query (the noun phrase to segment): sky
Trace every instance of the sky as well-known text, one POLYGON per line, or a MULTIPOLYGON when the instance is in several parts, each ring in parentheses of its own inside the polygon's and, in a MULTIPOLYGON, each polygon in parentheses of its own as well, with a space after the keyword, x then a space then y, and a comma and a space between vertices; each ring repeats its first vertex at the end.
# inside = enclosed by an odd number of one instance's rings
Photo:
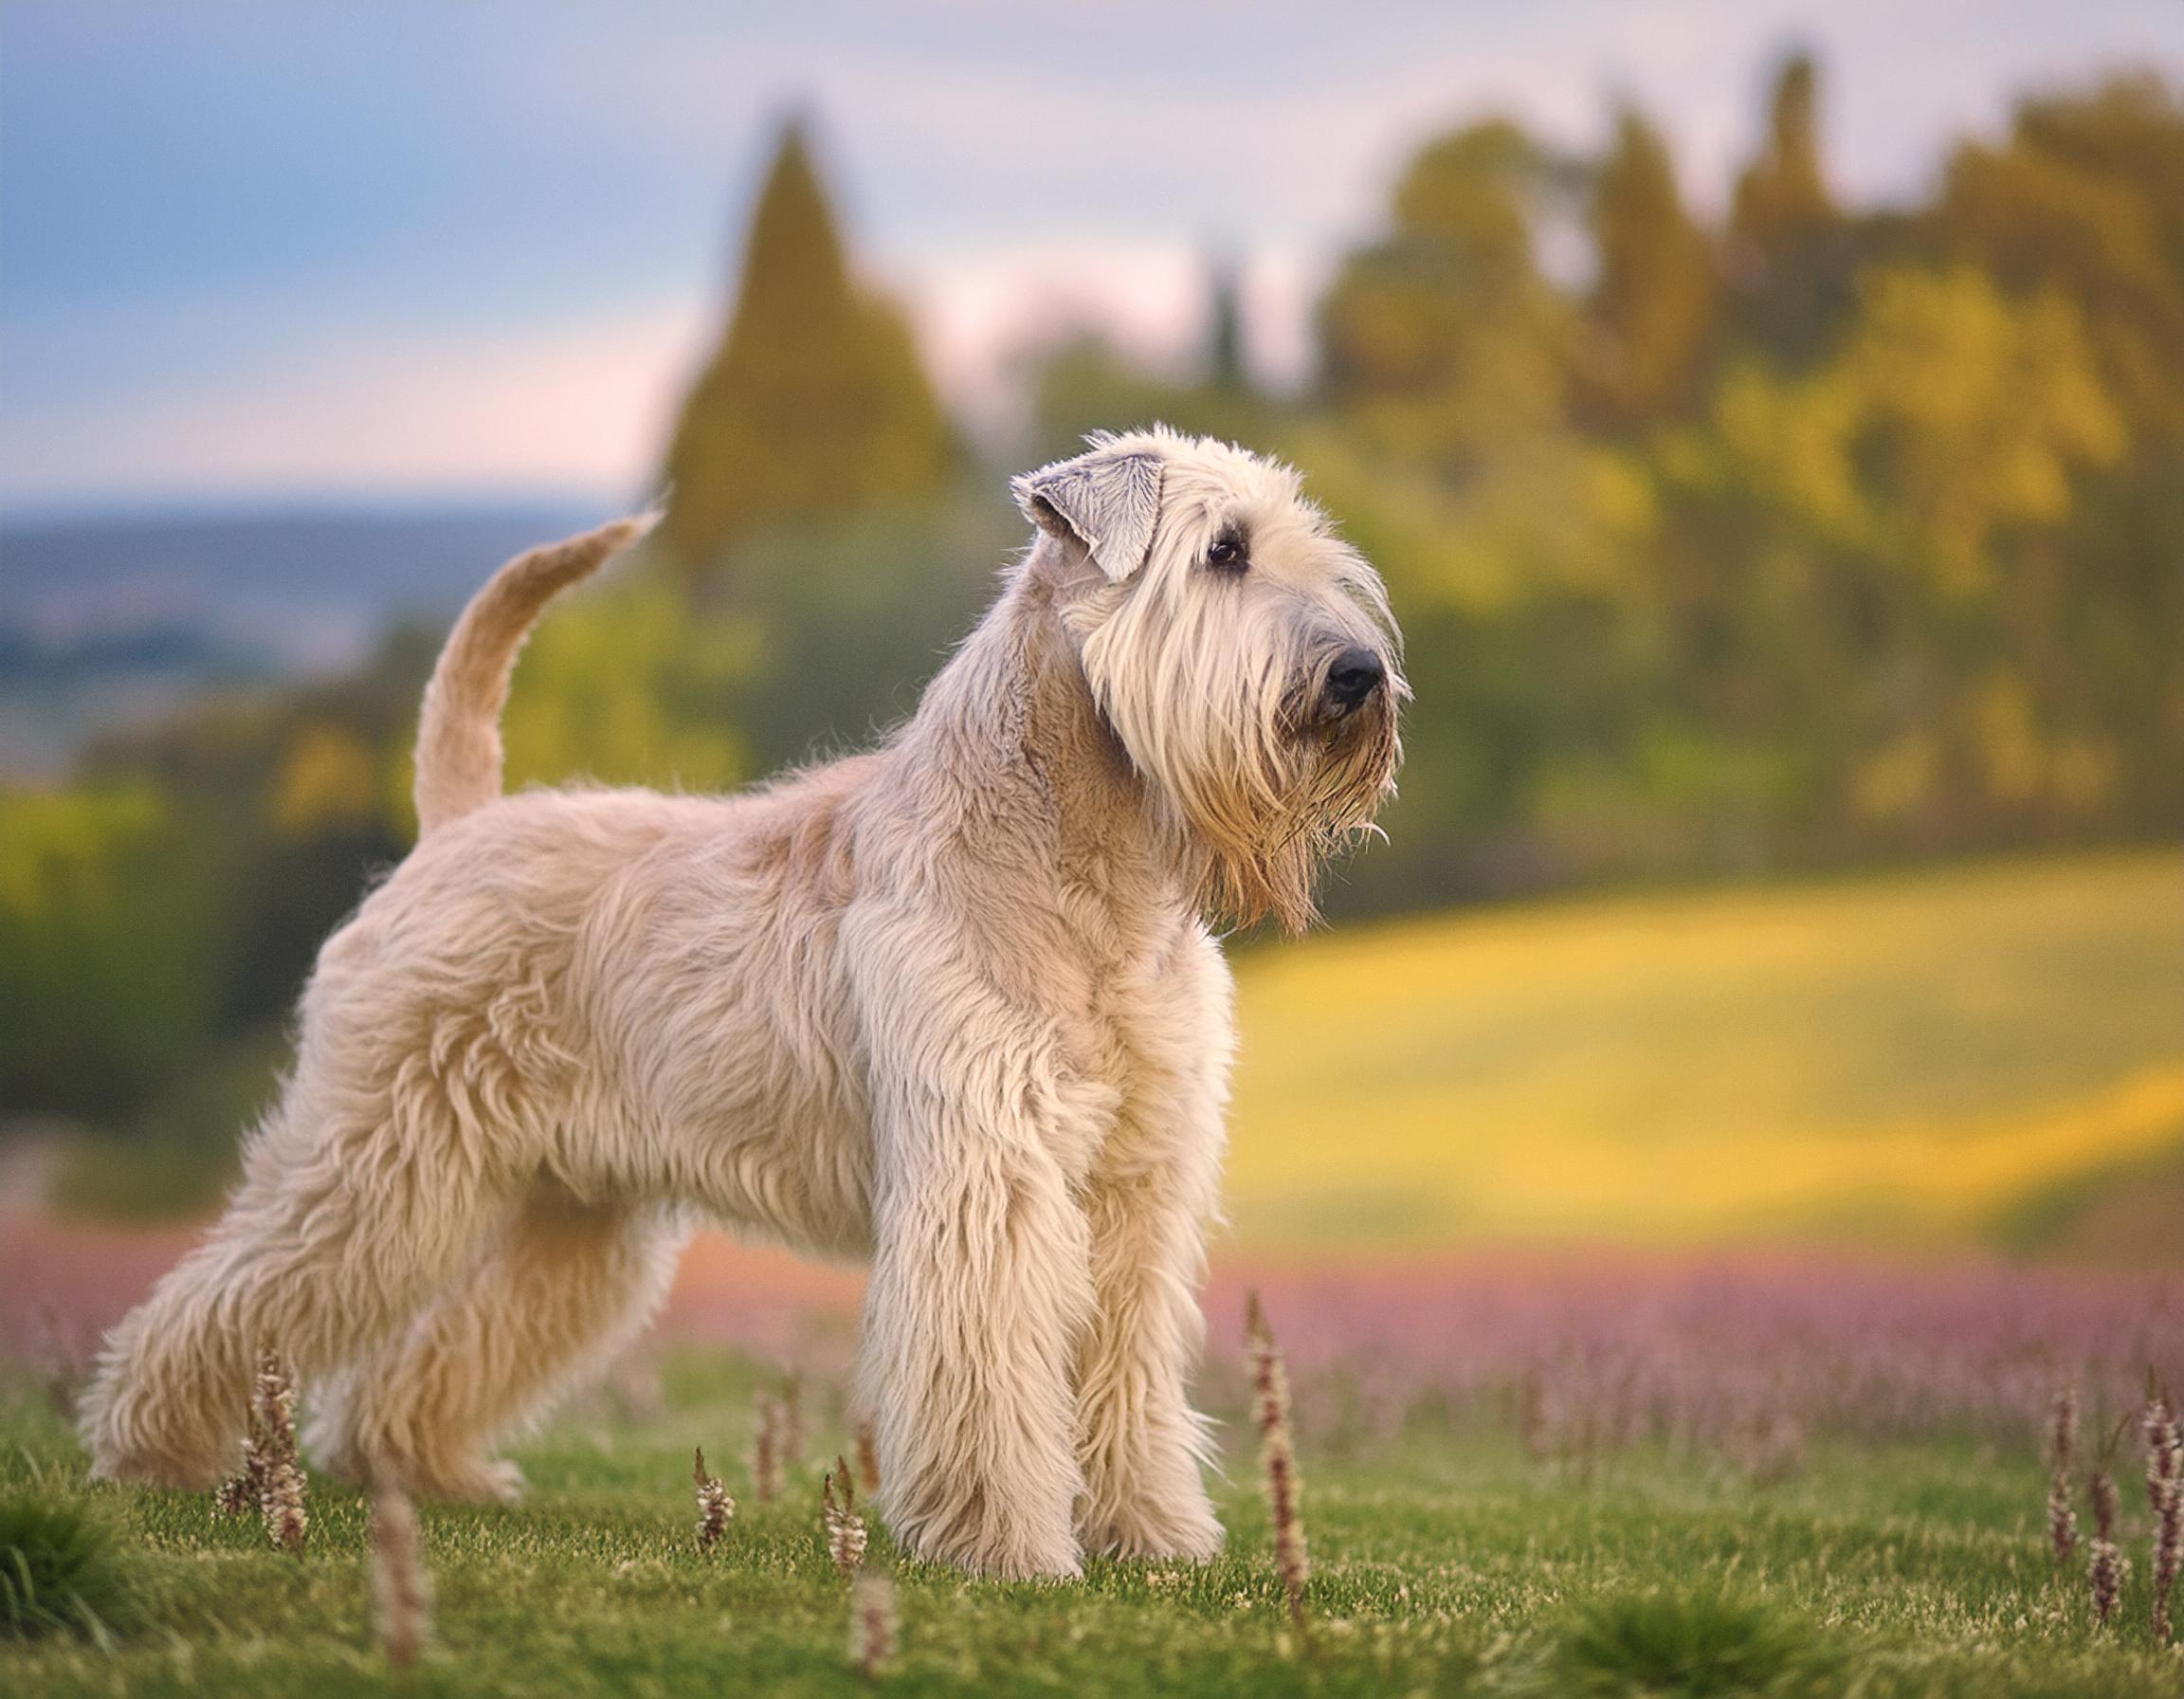
POLYGON ((1771 65, 1793 43, 1822 55, 1830 162, 1841 190, 1857 200, 1909 199, 1927 188, 1951 136, 2000 130, 2017 92, 2149 64, 2184 82, 2184 0, 1349 0, 1348 5, 933 0, 923 6, 603 4, 528 0, 179 0, 164 6, 9 0, 0 7, 0 516, 173 502, 588 492, 630 496, 646 487, 678 393, 719 329, 744 213, 783 116, 806 115, 862 266, 908 303, 944 394, 978 430, 1005 432, 1026 347, 1091 325, 1151 358, 1173 358, 1199 334, 1209 253, 1242 262, 1253 358, 1273 382, 1303 375, 1310 300, 1345 246, 1372 234, 1395 171, 1424 137, 1495 110, 1571 147, 1598 142, 1614 98, 1635 97, 1669 130, 1690 195, 1715 209, 1757 135, 1771 65))

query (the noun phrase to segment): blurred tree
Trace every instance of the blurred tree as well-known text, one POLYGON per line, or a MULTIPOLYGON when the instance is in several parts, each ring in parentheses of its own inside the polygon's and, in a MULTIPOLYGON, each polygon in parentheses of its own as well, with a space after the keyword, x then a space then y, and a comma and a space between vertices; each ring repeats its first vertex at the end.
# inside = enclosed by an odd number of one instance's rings
POLYGON ((373 822, 379 819, 384 802, 376 755, 352 730, 319 721, 306 721, 295 728, 272 779, 267 804, 271 828, 285 838, 303 838, 325 827, 373 822))
POLYGON ((2117 757, 2075 679, 2046 665, 2037 627, 2067 613, 2054 601, 2053 547, 2068 523, 2082 481, 2123 452, 2123 424, 2102 383, 2076 307, 2057 295, 2012 302, 1976 270, 1882 270, 1865 280, 1857 317, 1837 357, 1816 373, 1790 378, 1751 363, 1728 375, 1706 429, 1674 439, 1660 462, 1670 521, 1659 579, 1673 650, 1666 680, 1704 742, 1780 751, 1787 791, 1762 802, 1773 827, 1829 834, 1833 853, 1873 839, 1941 850, 1989 840, 2008 826, 2035 827, 2105 802, 2117 757))
POLYGON ((1208 343, 1206 382, 1216 393, 1239 393, 1251 388, 1246 344, 1246 329, 1241 289, 1241 268, 1233 260, 1220 259, 1210 265, 1210 322, 1208 343))
POLYGON ((2006 144, 1966 143, 1954 152, 1931 223, 1941 253, 1981 266, 2012 292, 2060 289, 2081 303, 2102 356, 2108 380, 2140 427, 2159 433, 2184 430, 2184 106, 2157 81, 2131 77, 2077 96, 2048 96, 2024 104, 2006 144))
POLYGON ((866 747, 913 710, 923 684, 959 643, 995 592, 995 567, 1024 547, 1029 530, 995 479, 988 488, 906 512, 854 515, 800 528, 769 530, 737 550, 721 608, 756 634, 714 718, 735 728, 751 773, 767 773, 866 747))
POLYGON ((214 1021, 222 950, 220 915, 209 898, 202 846, 178 829, 173 811, 147 787, 131 786, 52 793, 0 789, 0 1116, 37 1113, 101 1117, 127 1111, 144 1092, 196 1055, 214 1021))
POLYGON ((1540 432, 1484 462, 1457 485, 1424 467, 1397 466, 1338 426, 1299 428, 1288 446, 1317 500, 1340 518, 1341 531, 1385 575, 1405 633, 1406 670, 1416 695, 1400 795, 1382 820, 1389 838, 1346 868, 1328 897, 1331 913, 1388 910, 1462 896, 1510 895, 1547 887, 1632 861, 1605 852, 1635 849, 1624 836, 1607 846, 1552 842, 1537 830, 1539 798, 1558 769, 1574 766, 1628 771, 1629 740, 1641 718, 1654 649, 1643 579, 1631 567, 1646 558, 1654 520, 1649 484, 1633 460, 1566 432, 1540 432))
POLYGON ((191 703, 157 724, 108 734, 93 742, 82 763, 85 780, 97 787, 149 786, 173 812, 176 837, 191 844, 204 863, 200 901, 222 943, 208 1015, 214 1035, 228 1035, 286 1015, 324 938, 355 904, 373 875, 399 858, 412 832, 405 779, 399 795, 388 777, 410 742, 418 698, 438 642, 434 635, 398 627, 359 672, 273 692, 216 696, 191 703))
POLYGON ((1379 448, 1454 480, 1468 476, 1513 440, 1560 426, 1575 324, 1568 304, 1541 273, 1536 260, 1535 225, 1543 206, 1566 188, 1567 172, 1514 124, 1496 120, 1470 126, 1427 147, 1397 183, 1388 237, 1348 255, 1318 311, 1324 393, 1351 427, 1379 448))
POLYGON ((502 721, 508 788, 585 778, 696 791, 728 789, 748 775, 749 767, 731 713, 733 688, 752 666, 759 634, 750 622, 715 610, 694 619, 671 585, 641 574, 592 594, 572 598, 542 622, 528 645, 502 721))
POLYGON ((1819 137, 1819 72, 1811 56, 1798 52, 1784 62, 1774 82, 1766 140, 1736 184, 1725 242, 1725 268, 1745 339, 1779 363, 1800 367, 1819 356, 1851 307, 1851 279, 1859 258, 1853 230, 1828 188, 1819 137))
POLYGON ((1069 337, 1039 355, 1032 366, 1032 439, 1027 451, 1036 460, 1073 453, 1090 430, 1126 429, 1161 421, 1182 430, 1272 448, 1286 437, 1294 410, 1256 387, 1248 368, 1239 265, 1217 257, 1207 264, 1207 314, 1201 371, 1185 379, 1148 372, 1098 333, 1069 337))
POLYGON ((1963 266, 1944 272, 1883 269, 1862 283, 1860 316, 1836 371, 1856 400, 1850 434, 1839 447, 1866 501, 1870 542, 1876 553, 1916 575, 1942 600, 1975 602, 1997 592, 2009 530, 2058 526, 2071 515, 2073 467, 2113 463, 2125 448, 2124 425, 2102 382, 2079 311, 2067 298, 2050 293, 2013 303, 1980 271, 1963 266))
POLYGON ((1595 175, 1589 212, 1599 272, 1589 301, 1590 336, 1581 368, 1582 416, 1611 430, 1639 427, 1688 411, 1699 397, 1719 292, 1712 241, 1686 210, 1678 188, 1673 161, 1663 137, 1637 108, 1626 105, 1618 115, 1615 143, 1595 175))
POLYGON ((694 384, 677 423, 663 472, 673 492, 659 541, 690 588, 705 592, 722 551, 762 524, 798 521, 928 498, 947 482, 953 453, 949 429, 900 309, 855 281, 801 126, 787 124, 754 215, 737 301, 723 340, 694 384))
POLYGON ((1769 136, 1759 155, 1740 176, 1735 190, 1730 228, 1733 241, 1754 250, 1763 264, 1795 251, 1805 241, 1837 222, 1841 216, 1826 182, 1818 134, 1818 70, 1811 54, 1795 53, 1777 69, 1770 104, 1769 136))
POLYGON ((2184 100, 2157 78, 2138 74, 2079 91, 2043 95, 2022 103, 2006 142, 1963 144, 1955 152, 1928 226, 1935 249, 1952 263, 1975 265, 2016 297, 2062 296, 2076 303, 2102 386, 2124 423, 2123 450, 2079 483, 2068 531, 2052 538, 2037 572, 2028 568, 2011 589, 2017 643, 2054 698, 2063 680, 2112 755, 2102 813, 2115 822, 2173 831, 2184 811, 2175 777, 2184 761, 2184 575, 2175 564, 2184 549, 2184 100))

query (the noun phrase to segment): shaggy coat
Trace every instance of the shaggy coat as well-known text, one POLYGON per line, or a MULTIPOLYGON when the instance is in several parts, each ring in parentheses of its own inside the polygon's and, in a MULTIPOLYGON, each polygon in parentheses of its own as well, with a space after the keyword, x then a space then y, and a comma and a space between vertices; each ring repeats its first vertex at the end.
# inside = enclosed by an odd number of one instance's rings
POLYGON ((998 1576, 1075 1575, 1083 1551, 1208 1559, 1223 1539, 1199 1478, 1206 1432, 1190 1405, 1206 1224, 1216 1214, 1232 1034, 1230 980, 1210 921, 1309 917, 1312 869, 1337 839, 1368 826, 1396 767, 1397 652, 1377 578, 1299 496, 1294 473, 1234 448, 1158 431, 1111 439, 1016 484, 1041 533, 982 621, 884 747, 730 797, 579 788, 500 796, 497 719, 518 648, 546 600, 640 535, 628 522, 511 562, 462 616, 424 700, 418 755, 419 846, 326 943, 302 999, 295 1072, 247 1148, 245 1178, 217 1228, 113 1334, 84 1416, 99 1475, 204 1485, 231 1468, 254 1353, 278 1345, 312 1387, 311 1445, 325 1466, 448 1498, 512 1497, 521 1481, 490 1449, 614 1352, 656 1309, 691 1222, 702 1218, 818 1256, 870 1262, 858 1391, 874 1422, 887 1522, 909 1551, 998 1576))

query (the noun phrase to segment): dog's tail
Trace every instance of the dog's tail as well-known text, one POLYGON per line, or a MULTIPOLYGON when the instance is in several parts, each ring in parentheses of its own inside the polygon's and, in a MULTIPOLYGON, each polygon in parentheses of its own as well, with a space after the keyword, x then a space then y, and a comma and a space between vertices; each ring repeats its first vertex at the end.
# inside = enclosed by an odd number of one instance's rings
POLYGON ((423 698, 415 753, 414 798, 421 836, 482 806, 501 794, 503 756, 499 722, 516 657, 544 606, 556 593, 591 575, 609 559, 641 539, 652 526, 654 515, 621 520, 581 536, 530 551, 504 564, 466 606, 440 654, 423 698))

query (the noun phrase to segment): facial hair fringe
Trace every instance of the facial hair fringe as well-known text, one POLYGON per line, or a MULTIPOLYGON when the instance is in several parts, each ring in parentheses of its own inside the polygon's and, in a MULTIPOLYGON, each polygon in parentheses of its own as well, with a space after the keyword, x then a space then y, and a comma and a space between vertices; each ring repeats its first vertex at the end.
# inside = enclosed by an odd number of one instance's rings
POLYGON ((1396 712, 1386 703, 1375 706, 1355 733, 1308 753, 1299 772, 1261 772, 1238 787, 1247 796, 1218 807, 1219 792, 1199 795, 1178 804, 1181 817, 1171 822, 1171 847, 1204 914, 1217 922, 1244 927, 1271 917, 1292 937, 1307 930, 1319 918, 1315 883, 1321 868, 1357 837, 1374 832, 1374 815, 1392 794, 1401 751, 1396 712))

